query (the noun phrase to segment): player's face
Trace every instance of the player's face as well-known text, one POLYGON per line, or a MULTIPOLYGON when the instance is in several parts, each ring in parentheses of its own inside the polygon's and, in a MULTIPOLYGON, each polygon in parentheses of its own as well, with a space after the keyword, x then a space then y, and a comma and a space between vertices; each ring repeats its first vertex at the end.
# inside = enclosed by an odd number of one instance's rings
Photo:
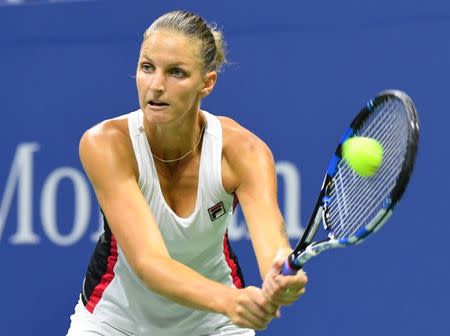
POLYGON ((187 114, 198 110, 201 98, 210 92, 205 93, 205 80, 208 76, 202 72, 202 61, 200 55, 200 41, 188 37, 181 33, 163 30, 152 32, 142 45, 137 70, 136 79, 140 105, 149 123, 168 123, 180 120, 187 114))

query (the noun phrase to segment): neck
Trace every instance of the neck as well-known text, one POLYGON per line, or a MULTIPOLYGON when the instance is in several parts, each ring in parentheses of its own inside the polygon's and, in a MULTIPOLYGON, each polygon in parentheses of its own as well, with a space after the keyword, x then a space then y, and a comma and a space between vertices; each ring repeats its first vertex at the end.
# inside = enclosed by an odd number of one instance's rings
POLYGON ((189 120, 185 120, 181 123, 169 125, 146 125, 146 130, 147 136, 152 152, 153 156, 156 160, 168 163, 181 161, 192 157, 196 155, 201 147, 200 145, 206 125, 206 119, 200 111, 189 120))

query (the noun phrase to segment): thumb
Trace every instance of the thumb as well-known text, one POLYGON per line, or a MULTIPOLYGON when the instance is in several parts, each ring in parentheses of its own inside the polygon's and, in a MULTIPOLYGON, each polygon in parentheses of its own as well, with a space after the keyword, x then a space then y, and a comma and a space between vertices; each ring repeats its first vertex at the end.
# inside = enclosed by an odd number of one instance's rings
POLYGON ((292 252, 292 249, 290 248, 279 248, 274 259, 275 261, 283 263, 292 252))
POLYGON ((272 266, 272 270, 276 272, 277 274, 280 273, 282 266, 284 262, 288 256, 292 251, 291 249, 285 248, 279 248, 274 258, 272 266))
POLYGON ((272 269, 278 273, 281 269, 284 262, 284 258, 282 257, 278 257, 276 258, 275 258, 272 265, 272 269))

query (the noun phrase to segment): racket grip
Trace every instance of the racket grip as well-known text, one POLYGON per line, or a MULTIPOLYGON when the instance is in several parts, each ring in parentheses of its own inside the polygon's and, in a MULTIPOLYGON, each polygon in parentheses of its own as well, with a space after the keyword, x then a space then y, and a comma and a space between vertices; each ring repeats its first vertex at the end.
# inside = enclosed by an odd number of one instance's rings
POLYGON ((290 255, 284 262, 282 266, 281 273, 283 275, 296 275, 297 273, 301 268, 293 262, 294 256, 292 255, 290 255))

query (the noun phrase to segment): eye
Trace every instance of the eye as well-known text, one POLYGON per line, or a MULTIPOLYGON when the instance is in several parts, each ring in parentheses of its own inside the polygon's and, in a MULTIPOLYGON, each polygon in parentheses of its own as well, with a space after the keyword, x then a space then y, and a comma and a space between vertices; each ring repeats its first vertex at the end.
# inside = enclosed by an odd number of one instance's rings
POLYGON ((171 69, 170 69, 169 73, 173 76, 179 78, 187 77, 186 76, 186 72, 179 68, 173 68, 171 69))
POLYGON ((148 73, 153 71, 154 70, 154 66, 152 64, 148 63, 143 63, 141 66, 141 68, 143 71, 148 73))

